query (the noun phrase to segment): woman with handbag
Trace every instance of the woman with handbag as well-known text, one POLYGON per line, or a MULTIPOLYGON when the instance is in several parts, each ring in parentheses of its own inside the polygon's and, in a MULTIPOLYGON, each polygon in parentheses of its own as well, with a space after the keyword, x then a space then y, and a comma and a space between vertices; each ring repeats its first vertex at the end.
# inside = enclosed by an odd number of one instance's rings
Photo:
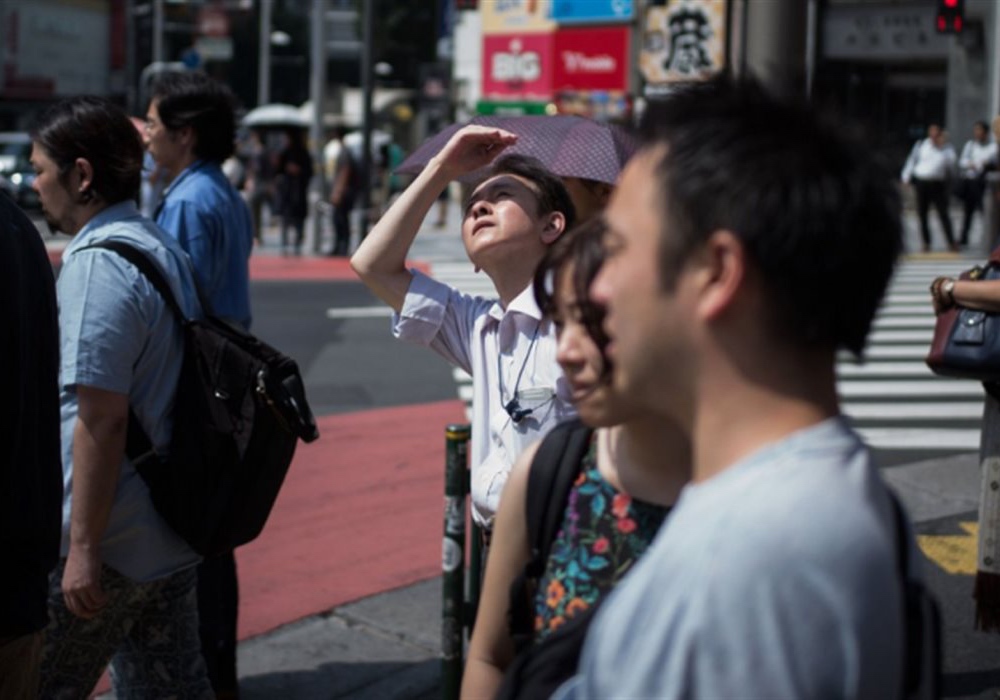
MULTIPOLYGON (((980 630, 1000 632, 1000 398, 1000 384, 985 383, 986 393, 980 445, 981 482, 978 523, 977 572, 974 587, 974 597, 976 601, 975 627, 980 630)), ((1000 279, 956 279, 948 277, 938 277, 931 283, 930 290, 935 314, 940 315, 955 309, 973 309, 995 314, 1000 313, 1000 279)), ((949 374, 948 370, 931 365, 937 373, 949 374)), ((934 335, 937 341, 941 327, 934 335)), ((966 373, 953 376, 970 376, 966 373)))

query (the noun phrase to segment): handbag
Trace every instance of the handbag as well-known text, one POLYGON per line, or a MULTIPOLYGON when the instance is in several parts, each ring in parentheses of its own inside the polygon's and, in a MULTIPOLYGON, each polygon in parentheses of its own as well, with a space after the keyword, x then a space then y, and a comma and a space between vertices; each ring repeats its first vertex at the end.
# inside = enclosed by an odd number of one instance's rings
MULTIPOLYGON (((927 365, 935 374, 951 377, 972 379, 984 382, 1000 382, 1000 314, 957 306, 953 306, 938 315, 929 352, 925 360, 927 365)), ((975 267, 962 273, 958 279, 975 281, 1000 279, 1000 247, 993 252, 985 265, 975 267)))

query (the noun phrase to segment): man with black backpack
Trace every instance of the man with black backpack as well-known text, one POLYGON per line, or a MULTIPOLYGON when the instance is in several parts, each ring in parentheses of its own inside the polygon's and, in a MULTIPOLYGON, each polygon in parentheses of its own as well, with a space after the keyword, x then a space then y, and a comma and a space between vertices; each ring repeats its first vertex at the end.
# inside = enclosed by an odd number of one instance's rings
POLYGON ((174 297, 189 317, 201 316, 191 263, 179 244, 137 211, 136 205, 143 155, 140 137, 123 111, 104 99, 85 97, 61 102, 48 111, 33 134, 32 163, 37 175, 34 185, 50 228, 75 236, 65 252, 58 286, 61 353, 60 380, 64 484, 61 560, 50 579, 49 619, 42 659, 42 697, 87 697, 110 660, 113 683, 120 697, 211 697, 212 693, 200 651, 195 590, 198 555, 159 515, 133 460, 125 456, 130 407, 156 450, 164 451, 170 442, 174 396, 184 356, 182 328, 152 284, 121 256, 94 244, 111 241, 124 242, 145 254, 169 282, 174 297))

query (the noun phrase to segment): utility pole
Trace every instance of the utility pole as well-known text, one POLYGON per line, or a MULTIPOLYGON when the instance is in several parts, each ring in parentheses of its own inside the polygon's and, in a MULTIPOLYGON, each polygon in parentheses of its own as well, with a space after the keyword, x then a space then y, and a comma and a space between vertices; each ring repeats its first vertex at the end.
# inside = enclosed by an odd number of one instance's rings
POLYGON ((260 0, 259 54, 258 92, 257 99, 258 106, 270 103, 270 87, 271 67, 270 40, 272 20, 273 0, 260 0))
POLYGON ((743 0, 743 11, 746 17, 745 68, 772 91, 785 96, 805 96, 807 89, 807 43, 809 3, 798 0, 770 0, 762 2, 743 0))
POLYGON ((326 64, 325 25, 325 0, 313 0, 311 23, 311 80, 310 97, 313 109, 310 131, 314 163, 312 207, 313 217, 313 247, 315 252, 319 252, 323 228, 323 218, 320 213, 326 208, 320 206, 327 190, 325 179, 323 156, 323 148, 324 144, 322 118, 325 100, 326 64))
POLYGON ((371 148, 372 116, 373 68, 372 52, 374 0, 364 0, 363 37, 361 59, 362 110, 362 151, 361 158, 363 175, 361 193, 362 228, 361 236, 362 240, 367 234, 371 218, 371 175, 372 167, 371 148))
POLYGON ((157 64, 164 63, 164 0, 153 0, 153 30, 152 63, 157 64))

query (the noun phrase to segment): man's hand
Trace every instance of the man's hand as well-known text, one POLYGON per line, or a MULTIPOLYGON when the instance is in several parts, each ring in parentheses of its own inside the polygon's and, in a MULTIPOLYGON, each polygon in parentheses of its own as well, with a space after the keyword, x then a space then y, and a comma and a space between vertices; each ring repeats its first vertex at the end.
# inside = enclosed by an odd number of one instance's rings
POLYGON ((86 548, 71 546, 67 559, 62 580, 62 589, 66 605, 70 612, 83 619, 91 619, 97 616, 107 603, 107 596, 100 585, 101 562, 97 551, 86 548))
POLYGON ((518 137, 513 133, 497 128, 471 125, 465 127, 454 134, 444 148, 431 160, 437 160, 450 177, 454 179, 488 165, 506 148, 516 142, 518 137))

